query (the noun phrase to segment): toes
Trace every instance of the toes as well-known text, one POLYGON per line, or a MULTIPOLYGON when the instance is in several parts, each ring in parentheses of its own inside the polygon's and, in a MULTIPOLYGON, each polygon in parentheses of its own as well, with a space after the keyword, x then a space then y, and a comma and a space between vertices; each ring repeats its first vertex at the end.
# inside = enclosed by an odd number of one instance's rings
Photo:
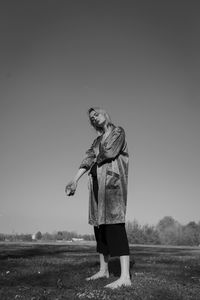
POLYGON ((129 282, 124 282, 119 280, 117 281, 116 281, 112 283, 105 286, 105 288, 107 288, 114 289, 119 288, 124 286, 125 287, 131 286, 131 281, 129 282))
POLYGON ((86 281, 94 280, 102 278, 106 278, 104 277, 109 278, 109 274, 107 273, 103 274, 105 273, 98 273, 90 277, 86 278, 86 281))

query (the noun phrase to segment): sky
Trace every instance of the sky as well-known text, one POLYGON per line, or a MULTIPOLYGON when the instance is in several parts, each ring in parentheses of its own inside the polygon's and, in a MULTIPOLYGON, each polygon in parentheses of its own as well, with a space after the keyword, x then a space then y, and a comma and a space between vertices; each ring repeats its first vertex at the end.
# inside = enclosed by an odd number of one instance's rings
POLYGON ((165 216, 171 216, 183 225, 191 221, 200 222, 200 95, 200 25, 198 1, 174 1, 80 0, 22 0, 2 0, 0 6, 0 233, 18 233, 53 232, 60 230, 75 231, 80 234, 93 232, 92 226, 88 225, 88 174, 81 178, 75 195, 71 198, 65 195, 65 186, 75 175, 86 151, 96 136, 88 121, 87 111, 90 106, 102 107, 109 113, 114 124, 122 126, 125 130, 130 155, 128 192, 127 221, 137 220, 141 224, 155 225, 165 216))

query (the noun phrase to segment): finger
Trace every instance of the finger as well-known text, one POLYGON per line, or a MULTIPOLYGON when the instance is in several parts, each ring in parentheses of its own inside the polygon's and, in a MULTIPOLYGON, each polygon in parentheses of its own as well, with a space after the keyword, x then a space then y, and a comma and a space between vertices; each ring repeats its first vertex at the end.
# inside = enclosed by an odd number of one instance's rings
POLYGON ((70 191, 69 188, 66 188, 65 191, 66 194, 69 194, 70 191))

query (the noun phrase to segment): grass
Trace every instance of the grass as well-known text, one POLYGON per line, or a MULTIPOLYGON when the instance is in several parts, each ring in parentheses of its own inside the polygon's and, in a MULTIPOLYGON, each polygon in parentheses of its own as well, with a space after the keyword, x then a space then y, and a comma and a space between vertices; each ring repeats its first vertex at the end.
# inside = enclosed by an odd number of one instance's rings
POLYGON ((114 258, 110 260, 109 267, 111 275, 109 279, 100 279, 89 283, 84 279, 94 273, 98 270, 98 257, 93 243, 81 243, 77 244, 63 243, 51 243, 47 244, 41 243, 23 243, 19 244, 11 243, 0 243, 0 299, 37 300, 85 299, 124 300, 200 300, 200 248, 182 247, 167 247, 131 246, 131 263, 132 285, 133 286, 112 291, 104 288, 105 285, 117 279, 120 273, 119 259, 114 258))

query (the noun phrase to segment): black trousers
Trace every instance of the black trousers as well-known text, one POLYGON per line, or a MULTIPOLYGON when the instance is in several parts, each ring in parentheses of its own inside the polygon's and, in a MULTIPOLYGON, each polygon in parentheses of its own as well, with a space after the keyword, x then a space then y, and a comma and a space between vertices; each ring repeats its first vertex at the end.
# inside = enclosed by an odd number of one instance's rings
POLYGON ((97 244, 96 248, 98 253, 100 253, 104 255, 110 255, 111 257, 129 255, 129 246, 126 232, 124 223, 119 223, 115 224, 103 224, 99 226, 94 226, 94 231, 97 244))
MULTIPOLYGON (((119 223, 115 224, 103 224, 98 226, 94 226, 94 232, 97 244, 97 252, 102 253, 103 255, 118 256, 129 255, 129 246, 125 227, 125 223, 119 223)), ((95 197, 97 203, 98 205, 98 182, 96 174, 94 172, 93 177, 93 189, 95 197)))

